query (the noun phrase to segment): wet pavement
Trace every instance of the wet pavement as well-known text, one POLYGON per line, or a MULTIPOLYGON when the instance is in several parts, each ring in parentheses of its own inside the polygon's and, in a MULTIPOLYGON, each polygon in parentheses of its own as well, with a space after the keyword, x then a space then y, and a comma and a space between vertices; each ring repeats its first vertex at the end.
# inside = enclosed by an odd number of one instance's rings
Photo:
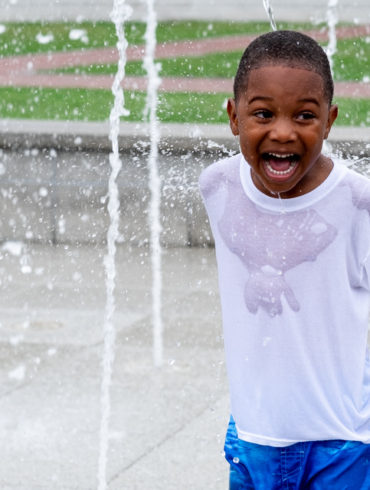
MULTIPOLYGON (((227 384, 225 378, 214 252, 206 248, 169 248, 163 253, 163 293, 164 351, 162 367, 153 368, 150 284, 150 258, 147 248, 120 246, 117 256, 117 307, 115 321, 117 332, 116 355, 111 393, 112 407, 108 472, 108 489, 183 490, 225 489, 227 485, 227 465, 223 462, 222 447, 228 412, 227 384)), ((1 393, 1 413, 0 486, 2 490, 96 489, 99 445, 101 365, 105 298, 103 262, 105 248, 93 247, 23 245, 8 243, 2 246, 0 267, 2 280, 0 305, 1 393)))

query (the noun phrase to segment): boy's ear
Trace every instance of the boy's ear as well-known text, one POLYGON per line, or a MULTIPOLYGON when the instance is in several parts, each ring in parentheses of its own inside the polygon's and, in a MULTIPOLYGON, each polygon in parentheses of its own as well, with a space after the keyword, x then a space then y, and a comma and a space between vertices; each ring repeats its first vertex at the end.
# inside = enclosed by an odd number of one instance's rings
POLYGON ((336 105, 331 105, 329 109, 329 113, 328 117, 327 124, 325 132, 324 139, 327 139, 332 126, 338 115, 338 106, 336 105))
POLYGON ((227 104, 227 111, 229 118, 231 131, 235 136, 239 134, 238 121, 237 115, 236 112, 236 104, 234 99, 233 98, 229 98, 227 104))

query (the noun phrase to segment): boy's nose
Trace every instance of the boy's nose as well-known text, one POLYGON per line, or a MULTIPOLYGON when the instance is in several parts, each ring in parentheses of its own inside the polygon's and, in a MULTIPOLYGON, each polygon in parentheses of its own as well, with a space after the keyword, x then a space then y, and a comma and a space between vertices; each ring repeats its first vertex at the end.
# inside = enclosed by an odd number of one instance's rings
POLYGON ((296 133, 294 128, 294 124, 287 118, 278 118, 275 122, 271 129, 270 134, 270 138, 277 141, 282 142, 286 142, 294 140, 296 137, 296 133))

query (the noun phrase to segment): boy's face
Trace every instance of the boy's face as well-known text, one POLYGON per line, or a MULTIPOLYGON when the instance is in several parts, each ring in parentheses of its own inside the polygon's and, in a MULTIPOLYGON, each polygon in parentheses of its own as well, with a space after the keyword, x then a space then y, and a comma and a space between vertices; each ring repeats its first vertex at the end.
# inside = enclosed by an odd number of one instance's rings
POLYGON ((269 195, 279 194, 283 197, 295 197, 313 189, 326 179, 332 167, 332 162, 321 154, 323 140, 327 138, 331 127, 337 116, 337 106, 330 106, 324 96, 323 80, 320 75, 312 71, 280 65, 267 65, 250 72, 246 91, 240 94, 237 104, 233 99, 229 99, 227 108, 233 135, 240 135, 240 149, 251 168, 252 178, 257 188, 269 195))

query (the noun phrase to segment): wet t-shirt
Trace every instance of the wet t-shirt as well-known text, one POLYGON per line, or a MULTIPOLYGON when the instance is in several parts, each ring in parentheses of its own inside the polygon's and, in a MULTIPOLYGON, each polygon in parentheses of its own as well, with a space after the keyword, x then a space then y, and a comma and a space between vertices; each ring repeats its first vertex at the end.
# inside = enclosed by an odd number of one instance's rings
POLYGON ((240 154, 209 166, 201 175, 200 185, 215 240, 227 367, 231 397, 231 410, 241 439, 265 445, 284 446, 300 441, 336 439, 355 440, 370 443, 370 359, 367 343, 370 276, 370 182, 364 177, 350 170, 337 161, 327 179, 310 193, 291 199, 279 199, 265 195, 256 188, 251 178, 249 165, 240 154))

